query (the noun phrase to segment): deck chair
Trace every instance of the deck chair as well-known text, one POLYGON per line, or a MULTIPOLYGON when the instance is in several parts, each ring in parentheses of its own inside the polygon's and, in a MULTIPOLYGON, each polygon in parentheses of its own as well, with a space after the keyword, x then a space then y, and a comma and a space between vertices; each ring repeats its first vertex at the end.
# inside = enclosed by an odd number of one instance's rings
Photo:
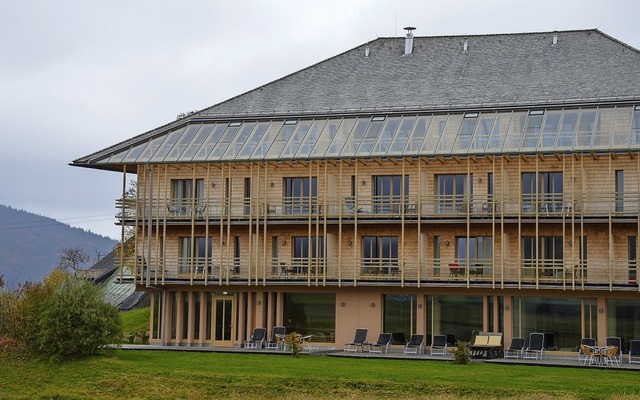
POLYGON ((580 344, 580 346, 578 352, 578 358, 579 362, 580 362, 584 361, 586 356, 583 350, 582 344, 587 346, 592 347, 596 345, 596 339, 594 338, 582 338, 580 344))
POLYGON ((617 352, 618 364, 622 364, 622 339, 619 337, 607 337, 606 340, 606 346, 613 346, 617 347, 617 352))
POLYGON ((266 333, 266 328, 255 328, 249 340, 245 341, 245 348, 258 349, 262 349, 265 341, 266 333))
POLYGON ((630 340, 629 345, 629 364, 636 363, 640 363, 640 340, 630 340))
POLYGON ((411 334, 410 341, 405 344, 403 351, 404 354, 414 354, 418 355, 423 353, 424 349, 423 342, 424 335, 418 334, 411 334))
POLYGON ((545 350, 544 345, 544 333, 530 333, 529 340, 529 346, 524 350, 523 355, 523 359, 543 359, 545 350))
POLYGON ((381 333, 378 338, 375 342, 369 345, 369 353, 388 353, 391 343, 392 337, 392 333, 381 333))
POLYGON ((448 351, 447 339, 447 335, 434 335, 432 338, 432 342, 430 348, 430 355, 439 355, 446 356, 448 351))
POLYGON ((265 343, 265 349, 278 350, 281 345, 283 341, 279 339, 285 335, 286 328, 282 326, 275 326, 272 330, 272 334, 269 340, 265 343))
POLYGON ((346 352, 350 351, 351 352, 357 352, 359 348, 362 352, 363 346, 369 345, 366 341, 367 334, 369 329, 363 328, 357 328, 354 337, 353 341, 344 345, 344 351, 346 352))
POLYGON ((352 214, 361 213, 363 209, 361 208, 363 207, 359 207, 356 209, 355 205, 355 201, 354 197, 350 196, 349 197, 345 197, 345 204, 346 210, 352 214))
POLYGON ((504 358, 514 358, 518 359, 523 357, 523 353, 526 346, 526 338, 522 337, 515 337, 517 338, 512 338, 510 346, 504 351, 504 358))

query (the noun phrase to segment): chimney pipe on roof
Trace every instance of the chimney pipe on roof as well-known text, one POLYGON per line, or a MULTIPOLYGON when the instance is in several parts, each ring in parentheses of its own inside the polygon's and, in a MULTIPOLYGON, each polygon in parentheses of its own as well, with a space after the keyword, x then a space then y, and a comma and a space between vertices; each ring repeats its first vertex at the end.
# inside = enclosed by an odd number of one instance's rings
POLYGON ((370 51, 369 44, 367 43, 365 47, 365 52, 364 57, 369 57, 370 51))
POLYGON ((468 38, 465 38, 463 44, 463 50, 465 53, 468 49, 468 38))
POLYGON ((407 32, 405 40, 405 49, 404 54, 407 55, 412 54, 413 48, 413 31, 417 28, 413 27, 406 27, 404 28, 407 32))
POLYGON ((558 32, 554 32, 553 35, 552 46, 553 46, 557 45, 558 41, 558 32))

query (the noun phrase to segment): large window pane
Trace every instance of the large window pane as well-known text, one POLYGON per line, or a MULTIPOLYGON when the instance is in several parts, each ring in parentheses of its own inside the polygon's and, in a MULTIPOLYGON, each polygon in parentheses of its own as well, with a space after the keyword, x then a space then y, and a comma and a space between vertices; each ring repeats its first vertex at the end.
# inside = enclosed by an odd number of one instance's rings
MULTIPOLYGON (((528 338, 530 333, 535 332, 545 333, 545 343, 548 350, 576 351, 582 335, 582 324, 581 299, 562 298, 516 297, 514 301, 513 313, 514 319, 514 337, 522 336, 528 338)), ((586 306, 585 311, 590 310, 586 306)))
POLYGON ((295 332, 304 335, 313 335, 313 341, 320 342, 335 342, 335 294, 330 294, 284 293, 283 317, 287 332, 291 333, 295 332))
POLYGON ((383 310, 384 314, 383 327, 383 332, 391 333, 394 344, 399 344, 403 345, 407 343, 411 334, 416 332, 416 322, 415 318, 416 302, 416 295, 392 294, 387 294, 383 296, 383 310))
POLYGON ((448 336, 448 341, 453 344, 458 340, 470 342, 474 330, 483 330, 483 300, 482 296, 428 296, 428 305, 427 326, 428 338, 427 345, 430 344, 432 335, 439 335, 444 334, 448 336))

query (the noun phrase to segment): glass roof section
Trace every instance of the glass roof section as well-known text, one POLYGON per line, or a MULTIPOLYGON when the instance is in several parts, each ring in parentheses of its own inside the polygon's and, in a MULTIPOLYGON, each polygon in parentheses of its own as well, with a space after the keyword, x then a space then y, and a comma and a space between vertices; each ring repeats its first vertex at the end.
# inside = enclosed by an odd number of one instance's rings
POLYGON ((369 157, 386 157, 483 154, 621 150, 640 149, 640 106, 635 106, 577 108, 455 113, 427 115, 381 115, 353 118, 322 118, 302 120, 279 120, 191 123, 151 139, 147 138, 105 155, 98 163, 105 164, 130 164, 134 163, 251 160, 276 160, 369 157))

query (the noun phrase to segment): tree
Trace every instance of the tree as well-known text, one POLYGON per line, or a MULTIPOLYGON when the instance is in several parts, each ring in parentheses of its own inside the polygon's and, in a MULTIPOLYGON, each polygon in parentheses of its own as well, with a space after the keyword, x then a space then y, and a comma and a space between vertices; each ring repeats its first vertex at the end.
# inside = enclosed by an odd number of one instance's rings
POLYGON ((57 267, 62 270, 68 271, 72 271, 74 276, 84 263, 88 262, 90 258, 82 249, 78 248, 64 248, 62 251, 60 260, 58 263, 57 267))
POLYGON ((5 284, 4 283, 3 275, 0 275, 0 289, 3 288, 5 284))

